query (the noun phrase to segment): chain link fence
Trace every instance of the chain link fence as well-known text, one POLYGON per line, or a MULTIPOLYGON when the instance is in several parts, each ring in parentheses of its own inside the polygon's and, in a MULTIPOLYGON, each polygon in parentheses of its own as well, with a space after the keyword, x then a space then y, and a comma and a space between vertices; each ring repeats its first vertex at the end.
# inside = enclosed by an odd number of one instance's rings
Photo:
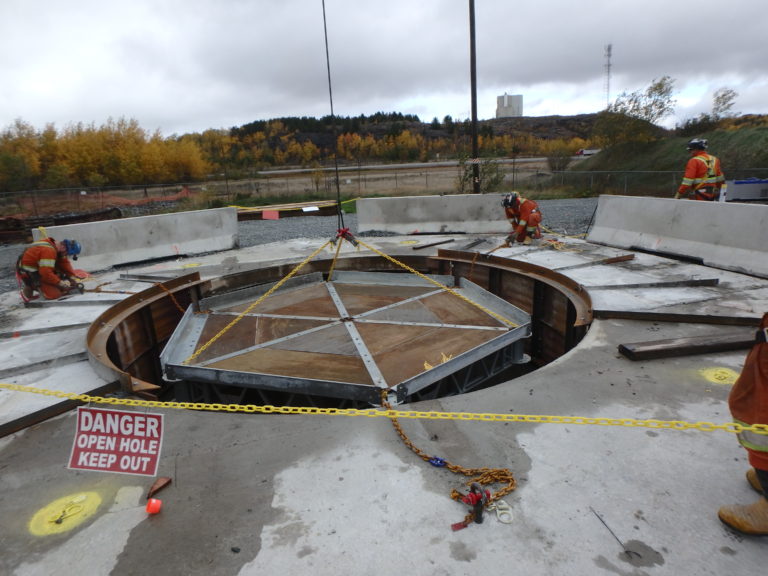
MULTIPOLYGON (((63 224, 83 220, 84 215, 92 214, 94 220, 236 205, 258 205, 305 200, 325 200, 337 198, 336 173, 333 169, 315 170, 299 169, 257 173, 254 177, 237 180, 213 179, 207 182, 156 186, 132 186, 43 190, 0 193, 0 222, 4 222, 6 229, 14 220, 26 226, 63 224)), ((537 161, 507 160, 502 163, 504 177, 499 192, 515 189, 539 198, 598 196, 602 194, 672 197, 680 184, 683 171, 549 171, 545 160, 537 161)), ((389 168, 345 167, 338 172, 338 190, 343 198, 386 196, 456 194, 463 167, 446 163, 442 165, 419 164, 389 168)), ((768 169, 745 169, 725 174, 729 180, 768 177, 768 169)))

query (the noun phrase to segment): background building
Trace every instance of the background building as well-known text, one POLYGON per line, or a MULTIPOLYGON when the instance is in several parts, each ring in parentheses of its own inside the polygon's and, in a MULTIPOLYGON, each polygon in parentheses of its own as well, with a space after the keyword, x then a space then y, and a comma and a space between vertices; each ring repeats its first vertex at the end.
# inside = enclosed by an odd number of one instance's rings
POLYGON ((523 115, 523 95, 510 95, 506 94, 497 97, 497 101, 496 118, 513 117, 519 117, 523 115))

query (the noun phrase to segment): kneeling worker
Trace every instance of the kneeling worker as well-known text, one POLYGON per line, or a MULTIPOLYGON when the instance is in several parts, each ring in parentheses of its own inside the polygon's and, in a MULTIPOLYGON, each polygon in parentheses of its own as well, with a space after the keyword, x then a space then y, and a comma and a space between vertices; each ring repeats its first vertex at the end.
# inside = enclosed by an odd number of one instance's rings
POLYGON ((540 224, 542 219, 542 215, 536 202, 532 200, 523 198, 516 192, 512 192, 503 196, 502 203, 507 218, 513 226, 511 234, 507 237, 506 242, 511 245, 516 241, 521 242, 526 245, 530 244, 533 238, 537 239, 541 237, 541 233, 540 224))
POLYGON ((82 249, 77 241, 65 240, 58 242, 52 238, 42 238, 30 245, 18 259, 16 271, 20 280, 22 296, 26 301, 34 299, 34 291, 40 291, 47 300, 57 299, 66 294, 76 287, 75 279, 77 275, 70 262, 68 256, 72 256, 75 260, 82 249))

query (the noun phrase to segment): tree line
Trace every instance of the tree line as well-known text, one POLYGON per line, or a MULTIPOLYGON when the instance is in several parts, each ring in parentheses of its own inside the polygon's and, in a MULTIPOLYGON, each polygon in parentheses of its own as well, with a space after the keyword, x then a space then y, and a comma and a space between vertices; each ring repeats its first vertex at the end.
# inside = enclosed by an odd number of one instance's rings
MULTIPOLYGON (((449 116, 423 124, 416 115, 379 112, 370 116, 308 118, 282 118, 254 122, 230 129, 210 129, 203 132, 167 137, 146 131, 133 119, 110 119, 100 126, 77 123, 59 130, 52 123, 39 131, 20 118, 0 133, 0 192, 64 188, 164 184, 201 181, 213 177, 237 178, 254 176, 256 171, 275 166, 320 167, 336 160, 347 163, 405 162, 468 158, 472 148, 469 119, 459 123, 449 116)), ((663 137, 668 133, 657 123, 674 110, 673 80, 666 76, 653 81, 645 90, 621 94, 611 106, 596 115, 590 135, 562 138, 516 131, 496 135, 490 122, 482 122, 478 134, 479 155, 483 158, 533 156, 547 157, 553 170, 564 169, 568 158, 581 148, 606 147, 626 142, 646 142, 663 137)), ((690 120, 677 129, 681 133, 709 130, 730 115, 737 93, 724 87, 716 92, 712 112, 690 120)))
MULTIPOLYGON (((74 124, 59 130, 51 124, 39 131, 20 118, 0 133, 0 191, 16 191, 65 188, 163 184, 200 181, 213 177, 239 178, 253 176, 256 171, 276 166, 319 167, 330 164, 334 158, 343 163, 402 162, 425 161, 466 157, 471 147, 469 123, 456 123, 449 117, 423 125, 416 116, 380 113, 375 116, 337 119, 287 118, 255 122, 233 129, 210 129, 203 132, 168 137, 146 131, 133 119, 110 119, 102 126, 74 124)), ((559 148, 575 151, 587 145, 582 138, 565 140, 540 138, 529 134, 495 135, 490 127, 483 127, 478 136, 479 153, 484 157, 546 155, 559 148)))

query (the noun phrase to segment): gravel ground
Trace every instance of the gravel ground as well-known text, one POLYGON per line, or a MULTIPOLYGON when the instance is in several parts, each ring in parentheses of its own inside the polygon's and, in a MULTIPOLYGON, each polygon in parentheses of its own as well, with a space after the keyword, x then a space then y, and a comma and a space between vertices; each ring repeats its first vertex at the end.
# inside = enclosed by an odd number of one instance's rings
MULTIPOLYGON (((334 234, 337 227, 337 216, 305 216, 287 218, 273 221, 267 220, 255 220, 239 222, 238 229, 240 246, 245 247, 298 238, 326 238, 334 234)), ((548 229, 564 235, 577 235, 586 233, 594 215, 597 205, 598 198, 547 200, 538 201, 543 215, 543 225, 548 229)), ((0 293, 17 289, 14 271, 15 261, 24 249, 26 245, 12 244, 0 246, 0 293)), ((345 214, 344 225, 350 229, 353 234, 357 234, 357 214, 345 214)))

